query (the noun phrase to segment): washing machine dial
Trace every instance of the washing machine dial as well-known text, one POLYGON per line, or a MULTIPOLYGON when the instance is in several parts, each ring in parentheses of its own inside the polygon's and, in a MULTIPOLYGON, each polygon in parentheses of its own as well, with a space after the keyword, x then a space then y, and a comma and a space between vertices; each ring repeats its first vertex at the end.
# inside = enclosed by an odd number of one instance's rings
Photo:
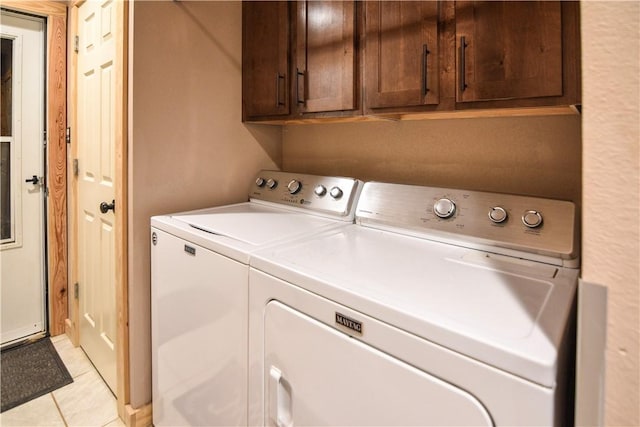
POLYGON ((522 217, 522 221, 525 226, 529 228, 536 228, 542 225, 543 218, 540 212, 533 210, 525 211, 522 217))
POLYGON ((262 177, 258 177, 255 182, 255 183, 257 187, 264 187, 264 186, 266 182, 262 177))
POLYGON ((297 193, 301 190, 302 186, 302 184, 298 181, 294 179, 289 182, 287 186, 288 189, 290 194, 292 194, 292 195, 297 193))
POLYGON ((326 187, 324 185, 320 184, 315 187, 314 192, 317 196, 321 197, 325 195, 327 191, 326 187))
POLYGON ((266 186, 270 189, 274 189, 277 187, 278 183, 276 180, 269 178, 266 182, 266 186))
POLYGON ((495 206, 490 208, 488 215, 490 219, 492 222, 497 224, 502 223, 506 221, 508 217, 508 215, 505 209, 499 206, 495 206))
POLYGON ((435 202, 433 209, 436 216, 444 219, 451 218, 455 213, 456 209, 456 205, 451 199, 447 198, 442 198, 435 202))
POLYGON ((334 199, 340 199, 343 195, 343 191, 338 187, 333 187, 330 191, 330 196, 334 199))

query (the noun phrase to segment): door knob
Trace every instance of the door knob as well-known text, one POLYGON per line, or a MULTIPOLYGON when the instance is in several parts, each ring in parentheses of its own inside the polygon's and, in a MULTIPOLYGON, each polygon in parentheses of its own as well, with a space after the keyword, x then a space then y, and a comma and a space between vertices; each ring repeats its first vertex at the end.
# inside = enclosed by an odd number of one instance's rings
POLYGON ((114 212, 115 212, 115 200, 111 200, 113 201, 109 204, 106 202, 102 202, 99 207, 102 214, 103 213, 104 214, 111 210, 114 212))
POLYGON ((32 178, 24 180, 28 183, 33 183, 33 185, 37 185, 40 181, 40 180, 36 175, 32 175, 32 178))

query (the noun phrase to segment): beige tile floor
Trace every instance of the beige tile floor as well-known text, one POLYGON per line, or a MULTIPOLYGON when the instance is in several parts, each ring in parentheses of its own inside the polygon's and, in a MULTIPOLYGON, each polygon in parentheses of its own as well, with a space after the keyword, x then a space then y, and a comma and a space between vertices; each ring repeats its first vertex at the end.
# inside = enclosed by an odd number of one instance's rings
POLYGON ((117 414, 116 399, 98 374, 81 348, 74 347, 66 335, 61 335, 51 339, 56 349, 67 368, 74 382, 38 398, 0 414, 0 426, 4 427, 17 426, 25 426, 38 427, 51 426, 82 427, 125 426, 117 414))

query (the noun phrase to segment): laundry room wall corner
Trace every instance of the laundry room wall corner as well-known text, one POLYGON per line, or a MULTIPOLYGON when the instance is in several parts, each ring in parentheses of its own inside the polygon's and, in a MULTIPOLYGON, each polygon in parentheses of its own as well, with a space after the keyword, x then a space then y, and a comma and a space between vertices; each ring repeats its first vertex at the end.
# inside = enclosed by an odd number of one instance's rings
POLYGON ((182 1, 178 2, 133 2, 130 27, 129 150, 129 306, 131 407, 137 408, 151 402, 150 281, 150 216, 236 202, 246 201, 250 179, 261 169, 278 169, 281 164, 281 148, 282 130, 277 126, 245 126, 241 121, 241 2, 213 2, 182 1))
POLYGON ((640 264, 640 228, 638 222, 640 211, 640 85, 638 78, 640 71, 640 2, 594 2, 581 2, 583 83, 583 187, 582 276, 583 281, 601 284, 607 288, 606 349, 606 364, 604 422, 607 426, 640 425, 640 264), (611 201, 620 201, 619 207, 612 207, 611 201))

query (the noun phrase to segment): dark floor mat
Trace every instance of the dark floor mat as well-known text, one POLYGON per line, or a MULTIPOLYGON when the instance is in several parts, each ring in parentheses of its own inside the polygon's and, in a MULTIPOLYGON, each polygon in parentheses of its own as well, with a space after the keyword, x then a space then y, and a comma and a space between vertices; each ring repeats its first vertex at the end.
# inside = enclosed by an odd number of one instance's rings
POLYGON ((0 354, 1 376, 1 412, 5 411, 73 382, 72 378, 56 351, 49 338, 44 338, 34 342, 3 350, 0 354))

